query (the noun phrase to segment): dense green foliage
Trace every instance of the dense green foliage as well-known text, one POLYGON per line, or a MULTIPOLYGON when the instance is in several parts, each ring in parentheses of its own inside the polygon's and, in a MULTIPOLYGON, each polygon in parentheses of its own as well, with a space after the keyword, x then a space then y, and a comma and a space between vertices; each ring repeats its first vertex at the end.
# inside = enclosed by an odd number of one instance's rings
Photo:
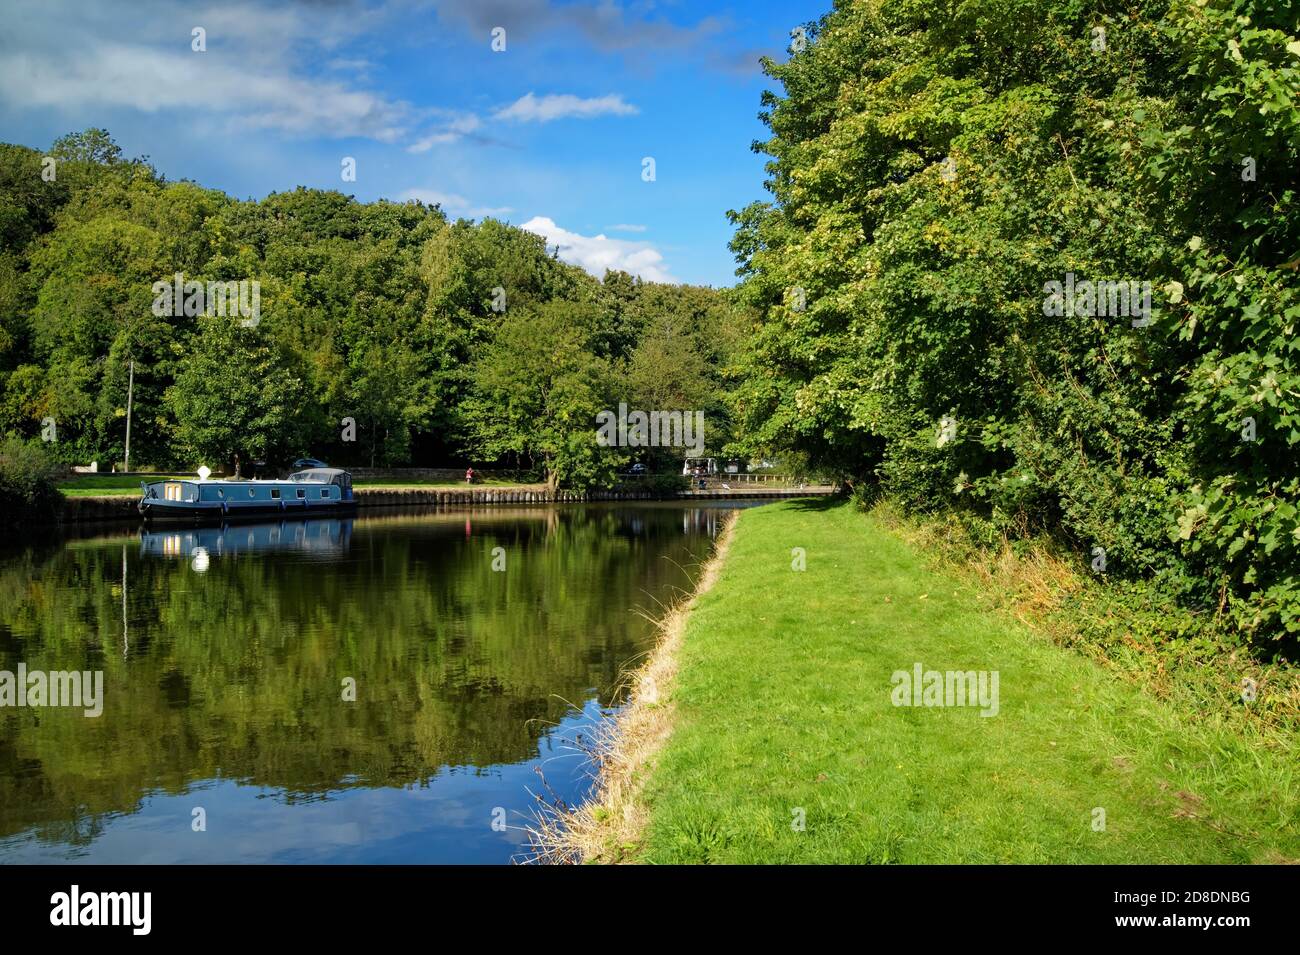
POLYGON ((343 465, 499 463, 579 486, 606 480, 638 454, 597 448, 595 412, 626 402, 631 408, 705 410, 711 448, 729 441, 723 356, 737 333, 724 294, 708 289, 647 284, 615 271, 600 281, 548 254, 543 238, 493 220, 449 222, 440 209, 416 203, 361 203, 338 193, 303 189, 243 202, 189 182, 166 182, 144 160, 126 161, 105 131, 91 130, 61 139, 50 151, 56 176, 47 182, 43 154, 25 147, 0 144, 0 433, 36 440, 47 417, 58 424, 52 451, 62 463, 120 462, 124 454, 129 366, 135 364, 131 465, 218 469, 259 457, 281 465, 306 452, 343 465), (156 315, 157 284, 181 273, 185 281, 259 282, 259 322, 232 315, 156 315), (345 441, 345 417, 355 421, 355 441, 345 441))
POLYGON ((1105 553, 1105 572, 1147 581, 1264 642, 1300 632, 1300 374, 1295 327, 1300 314, 1300 53, 1296 0, 1140 0, 1124 5, 1073 0, 844 0, 808 33, 814 39, 787 63, 766 65, 785 93, 765 95, 771 201, 733 213, 745 301, 761 314, 738 406, 754 446, 795 449, 851 478, 873 480, 914 507, 968 507, 1005 531, 1057 533, 1087 562, 1105 553), (1050 305, 1047 283, 1077 280, 1151 283, 1149 316, 1050 305))
POLYGON ((54 482, 54 464, 42 447, 9 437, 0 446, 0 526, 35 517, 48 517, 54 514, 58 495, 54 482))

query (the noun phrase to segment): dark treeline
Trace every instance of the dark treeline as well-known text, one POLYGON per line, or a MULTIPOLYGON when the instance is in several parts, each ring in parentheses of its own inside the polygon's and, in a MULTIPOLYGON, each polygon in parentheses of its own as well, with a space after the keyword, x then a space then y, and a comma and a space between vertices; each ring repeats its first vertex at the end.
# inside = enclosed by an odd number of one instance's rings
POLYGON ((1218 623, 1229 622, 1263 641, 1300 632, 1300 341, 1295 332, 1300 313, 1300 46, 1296 0, 1140 0, 1124 5, 1056 0, 844 0, 794 44, 790 63, 766 65, 784 91, 765 95, 769 187, 775 199, 734 212, 745 302, 764 316, 738 406, 751 441, 789 448, 922 509, 956 507, 991 535, 1050 532, 1097 572, 1153 585, 1218 623))
POLYGON ((633 409, 705 411, 710 449, 729 441, 725 356, 735 353, 736 317, 722 293, 708 288, 648 284, 616 271, 599 281, 548 253, 543 238, 494 220, 450 222, 440 209, 416 203, 360 203, 341 193, 302 189, 245 202, 190 182, 167 182, 144 159, 126 160, 105 130, 62 137, 48 152, 0 144, 0 434, 44 445, 63 464, 99 462, 103 471, 124 458, 129 368, 134 362, 131 467, 227 469, 260 458, 277 466, 306 453, 346 466, 494 464, 579 487, 608 482, 631 459, 680 468, 681 450, 604 449, 595 443, 596 414, 624 402, 633 409), (226 312, 207 300, 189 308, 186 282, 258 283, 255 303, 248 284, 226 312), (180 284, 181 297, 154 287, 180 284))

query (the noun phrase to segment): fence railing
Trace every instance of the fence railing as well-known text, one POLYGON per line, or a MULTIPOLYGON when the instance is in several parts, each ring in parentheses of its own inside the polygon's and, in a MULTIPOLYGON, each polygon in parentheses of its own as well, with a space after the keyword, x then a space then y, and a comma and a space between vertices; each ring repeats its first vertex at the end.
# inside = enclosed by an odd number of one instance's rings
POLYGON ((719 487, 725 483, 732 487, 747 486, 793 487, 803 483, 813 483, 794 476, 769 473, 718 473, 702 476, 682 475, 678 472, 668 472, 668 474, 619 474, 619 483, 630 483, 660 479, 666 476, 678 476, 688 480, 695 486, 702 480, 710 487, 719 487))

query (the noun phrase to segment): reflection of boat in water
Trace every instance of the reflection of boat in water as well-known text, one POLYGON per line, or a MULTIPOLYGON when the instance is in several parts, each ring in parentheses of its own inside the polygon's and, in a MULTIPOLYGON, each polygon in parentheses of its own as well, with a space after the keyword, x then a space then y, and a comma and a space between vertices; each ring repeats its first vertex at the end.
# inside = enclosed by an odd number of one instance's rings
POLYGON ((209 480, 205 476, 195 480, 172 480, 141 484, 142 497, 137 508, 146 520, 222 521, 248 516, 294 515, 312 513, 336 513, 349 511, 355 507, 351 476, 347 471, 333 468, 312 468, 295 473, 285 480, 209 480))
POLYGON ((204 558, 275 552, 296 552, 322 556, 345 554, 349 548, 353 522, 352 518, 302 518, 300 519, 170 530, 141 530, 141 555, 185 558, 200 555, 204 558))

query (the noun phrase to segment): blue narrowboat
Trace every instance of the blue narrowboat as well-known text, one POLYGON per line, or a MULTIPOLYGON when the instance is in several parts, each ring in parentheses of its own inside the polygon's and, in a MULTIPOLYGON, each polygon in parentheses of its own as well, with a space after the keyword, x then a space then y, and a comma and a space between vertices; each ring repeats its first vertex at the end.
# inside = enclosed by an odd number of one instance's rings
POLYGON ((146 520, 180 520, 194 522, 208 519, 217 521, 251 517, 335 514, 347 512, 355 507, 351 476, 347 471, 334 468, 311 468, 295 473, 283 480, 211 480, 204 478, 141 483, 142 495, 138 508, 146 520))

